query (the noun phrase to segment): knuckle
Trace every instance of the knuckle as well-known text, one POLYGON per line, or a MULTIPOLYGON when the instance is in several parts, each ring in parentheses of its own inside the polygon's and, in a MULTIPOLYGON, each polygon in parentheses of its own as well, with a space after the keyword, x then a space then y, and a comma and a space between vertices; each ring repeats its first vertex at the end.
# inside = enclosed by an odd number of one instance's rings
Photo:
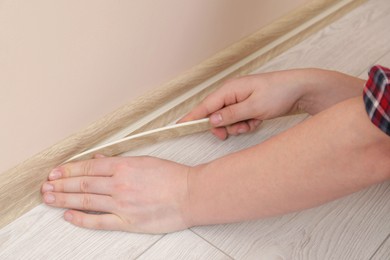
POLYGON ((202 115, 208 115, 212 113, 212 112, 209 107, 209 103, 207 99, 203 100, 200 104, 201 109, 202 107, 202 112, 201 110, 202 115))
POLYGON ((254 102, 253 98, 249 97, 248 102, 246 102, 246 105, 248 109, 248 111, 253 111, 252 113, 253 115, 260 114, 262 112, 262 108, 261 110, 260 107, 258 103, 259 102, 254 102))
POLYGON ((236 118, 236 113, 235 108, 234 110, 232 106, 227 106, 226 109, 226 114, 225 118, 227 115, 227 119, 231 120, 232 119, 236 118))
POLYGON ((55 183, 50 183, 53 185, 54 189, 54 191, 61 192, 63 192, 65 188, 64 189, 64 185, 63 182, 60 181, 55 183))
POLYGON ((63 208, 67 208, 68 206, 68 204, 66 198, 62 196, 58 195, 56 195, 56 199, 55 202, 56 206, 63 208))
POLYGON ((92 160, 86 160, 88 161, 84 161, 83 166, 83 173, 88 176, 91 175, 92 175, 92 160))
POLYGON ((89 184, 87 179, 83 178, 82 180, 81 178, 80 185, 80 191, 84 193, 88 192, 89 190, 89 184))
POLYGON ((255 123, 252 121, 248 123, 249 129, 249 131, 254 131, 256 128, 255 123))
POLYGON ((226 126, 227 133, 230 135, 236 136, 237 135, 237 131, 235 126, 228 126, 227 128, 226 126))
POLYGON ((126 183, 121 181, 119 181, 115 183, 114 182, 113 187, 117 194, 125 193, 130 191, 131 190, 130 186, 126 183))
POLYGON ((72 177, 71 174, 70 167, 68 163, 67 165, 65 165, 61 167, 58 168, 61 170, 59 170, 62 174, 62 176, 63 178, 72 177))
MULTIPOLYGON (((131 163, 130 158, 129 160, 123 161, 121 161, 115 164, 114 168, 114 172, 118 172, 124 170, 125 170, 130 167, 131 167, 132 164, 131 163)), ((143 157, 137 157, 140 159, 143 157)))
POLYGON ((123 175, 127 175, 127 174, 130 170, 132 166, 128 162, 122 161, 124 162, 120 162, 114 165, 112 169, 113 173, 112 175, 115 179, 123 177, 123 175))
POLYGON ((231 88, 235 87, 236 84, 239 79, 240 78, 231 78, 227 80, 226 80, 223 85, 224 88, 231 88))
POLYGON ((82 200, 82 208, 86 210, 91 209, 92 207, 92 200, 90 195, 86 194, 84 194, 82 200))
POLYGON ((209 102, 208 102, 210 98, 208 97, 207 97, 201 101, 200 104, 201 107, 207 108, 209 102))
POLYGON ((115 202, 115 206, 118 210, 122 210, 128 208, 129 205, 127 201, 125 200, 120 200, 115 202))
POLYGON ((252 122, 251 125, 251 131, 253 131, 257 129, 258 127, 262 122, 261 120, 256 119, 251 121, 252 122))

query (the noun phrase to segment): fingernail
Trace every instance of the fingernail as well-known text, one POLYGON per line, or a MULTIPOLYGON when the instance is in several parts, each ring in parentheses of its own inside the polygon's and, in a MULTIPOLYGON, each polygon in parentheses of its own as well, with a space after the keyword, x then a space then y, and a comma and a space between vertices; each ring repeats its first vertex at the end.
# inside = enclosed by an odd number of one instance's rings
POLYGON ((54 186, 52 184, 48 183, 44 183, 42 187, 42 191, 45 192, 52 191, 54 190, 54 186))
POLYGON ((210 116, 210 121, 213 125, 217 125, 222 122, 222 118, 221 114, 214 114, 210 116))
POLYGON ((61 178, 62 176, 62 174, 60 170, 58 169, 54 169, 50 172, 49 177, 50 180, 55 180, 61 178))
POLYGON ((52 194, 45 194, 44 197, 44 201, 47 203, 51 203, 55 202, 55 196, 52 194))
POLYGON ((73 215, 69 212, 65 212, 64 217, 65 220, 69 222, 71 222, 73 218, 73 215))

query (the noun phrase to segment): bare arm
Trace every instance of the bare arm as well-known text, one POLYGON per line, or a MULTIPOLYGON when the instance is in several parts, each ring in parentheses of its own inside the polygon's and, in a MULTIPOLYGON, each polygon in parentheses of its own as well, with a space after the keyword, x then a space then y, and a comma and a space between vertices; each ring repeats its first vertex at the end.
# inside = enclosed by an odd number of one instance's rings
POLYGON ((365 81, 339 72, 319 69, 297 69, 291 70, 257 74, 232 79, 228 81, 219 89, 211 94, 180 121, 194 120, 208 116, 215 127, 212 131, 218 138, 225 139, 230 134, 235 135, 252 131, 264 120, 282 116, 286 114, 301 111, 314 115, 324 110, 337 103, 352 97, 361 96, 365 81))
POLYGON ((315 206, 346 195, 376 183, 381 182, 390 178, 390 138, 374 126, 367 117, 361 97, 357 97, 340 103, 285 132, 263 143, 243 151, 229 155, 204 165, 196 167, 190 175, 189 183, 191 225, 197 225, 232 222, 260 218, 299 210, 315 206))
POLYGON ((371 124, 364 110, 361 94, 363 81, 341 73, 314 69, 304 69, 255 75, 229 81, 225 86, 210 96, 182 120, 188 120, 207 116, 220 118, 219 122, 214 122, 216 136, 223 139, 230 135, 253 130, 261 120, 273 118, 301 108, 315 116, 259 145, 224 157, 207 164, 191 167, 152 157, 101 158, 62 165, 53 170, 42 187, 43 200, 50 206, 70 209, 63 214, 66 220, 78 226, 90 228, 149 233, 164 233, 183 229, 196 225, 233 222, 281 214, 314 206, 351 193, 390 178, 390 138, 371 124), (81 210, 106 212, 101 215, 89 214, 81 210))

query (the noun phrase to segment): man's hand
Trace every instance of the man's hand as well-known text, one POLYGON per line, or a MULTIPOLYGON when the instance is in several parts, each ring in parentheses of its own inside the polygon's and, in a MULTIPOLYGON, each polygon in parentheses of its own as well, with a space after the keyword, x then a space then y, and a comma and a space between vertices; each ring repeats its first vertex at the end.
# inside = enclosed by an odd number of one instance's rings
POLYGON ((64 219, 75 225, 86 228, 110 230, 117 230, 144 233, 165 233, 185 229, 190 226, 190 221, 188 204, 187 178, 191 167, 152 157, 121 157, 105 158, 101 158, 85 161, 75 162, 60 166, 52 171, 49 176, 49 181, 43 184, 42 189, 43 199, 46 204, 55 207, 68 208, 64 215, 64 219), (83 211, 103 212, 103 214, 88 213, 83 211))

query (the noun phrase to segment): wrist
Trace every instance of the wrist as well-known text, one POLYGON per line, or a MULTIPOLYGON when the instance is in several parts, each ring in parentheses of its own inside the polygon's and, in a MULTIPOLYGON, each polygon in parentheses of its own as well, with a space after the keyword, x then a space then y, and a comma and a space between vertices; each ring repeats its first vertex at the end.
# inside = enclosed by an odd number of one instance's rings
MULTIPOLYGON (((294 69, 292 70, 278 71, 269 73, 267 78, 269 86, 282 86, 282 91, 284 92, 281 96, 281 100, 286 100, 282 97, 288 97, 287 101, 289 110, 283 112, 286 113, 305 112, 302 106, 301 101, 305 95, 307 95, 308 88, 307 85, 312 81, 311 76, 307 69, 294 69)), ((282 105, 287 104, 284 101, 282 105)))
POLYGON ((202 164, 193 167, 188 171, 187 184, 188 197, 187 214, 185 218, 189 228, 191 227, 203 225, 214 224, 214 222, 209 219, 210 213, 207 209, 209 205, 214 200, 210 199, 204 199, 211 195, 207 186, 208 181, 204 179, 207 174, 205 174, 206 169, 208 164, 202 164))
POLYGON ((297 76, 304 80, 301 81, 302 94, 299 100, 298 101, 298 106, 300 110, 307 113, 312 114, 311 112, 316 103, 320 101, 317 100, 318 96, 318 94, 317 93, 319 89, 319 78, 317 77, 321 76, 322 71, 318 69, 310 68, 306 69, 302 69, 297 71, 299 75, 297 76))
POLYGON ((197 220, 198 213, 196 212, 196 208, 194 205, 194 193, 195 193, 194 189, 195 189, 194 184, 199 176, 201 167, 201 165, 197 166, 189 167, 187 171, 187 196, 185 208, 183 216, 185 224, 186 224, 187 228, 190 228, 195 226, 200 225, 197 220))
POLYGON ((303 93, 298 102, 298 107, 302 110, 312 115, 316 114, 326 109, 335 104, 354 97, 361 95, 364 84, 365 81, 355 77, 335 71, 312 68, 308 69, 304 69, 298 70, 299 76, 302 80, 301 82, 303 90, 303 93))

